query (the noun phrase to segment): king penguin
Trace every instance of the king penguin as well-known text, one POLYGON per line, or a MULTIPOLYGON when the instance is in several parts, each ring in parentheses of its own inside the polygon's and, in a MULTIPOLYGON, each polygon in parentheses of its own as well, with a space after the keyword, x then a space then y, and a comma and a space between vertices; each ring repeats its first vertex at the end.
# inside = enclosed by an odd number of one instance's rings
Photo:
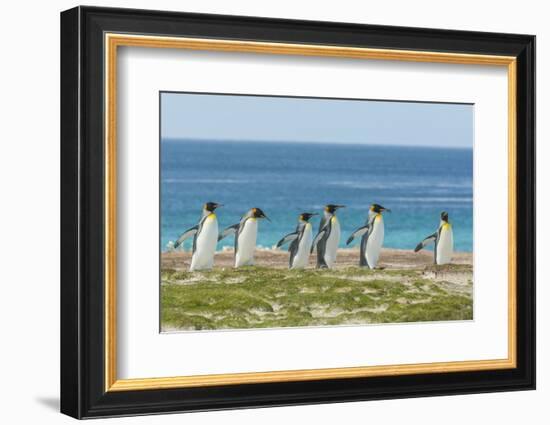
POLYGON ((355 237, 362 236, 361 240, 359 265, 362 267, 368 267, 373 270, 377 265, 384 238, 384 223, 382 215, 383 211, 391 212, 392 211, 378 204, 372 204, 369 209, 369 213, 365 225, 357 229, 351 234, 346 243, 348 245, 352 242, 355 237))
POLYGON ((342 205, 327 204, 324 209, 324 214, 321 220, 318 232, 313 242, 311 253, 315 249, 317 249, 317 268, 332 268, 336 259, 338 245, 340 238, 340 225, 335 213, 337 209, 346 207, 342 205))
POLYGON ((414 252, 418 252, 430 243, 435 242, 434 255, 434 264, 441 265, 450 263, 453 255, 453 232, 451 223, 449 223, 448 212, 442 211, 440 217, 440 224, 438 230, 432 234, 428 236, 416 246, 414 252))
POLYGON ((219 235, 218 240, 219 241, 230 235, 235 235, 235 268, 250 265, 254 265, 254 253, 256 245, 258 226, 258 219, 264 219, 270 220, 260 208, 252 208, 241 218, 240 222, 228 227, 219 235))
POLYGON ((212 202, 209 202, 203 205, 202 217, 197 225, 187 230, 179 237, 173 247, 176 248, 182 244, 182 242, 193 235, 193 255, 189 271, 202 270, 208 270, 212 269, 217 242, 218 226, 215 210, 223 205, 212 202))
POLYGON ((289 269, 299 269, 307 267, 309 256, 313 238, 312 233, 312 226, 309 222, 310 218, 319 214, 303 212, 299 217, 297 226, 294 232, 286 235, 277 243, 276 247, 278 248, 291 241, 289 248, 290 255, 289 264, 289 269))

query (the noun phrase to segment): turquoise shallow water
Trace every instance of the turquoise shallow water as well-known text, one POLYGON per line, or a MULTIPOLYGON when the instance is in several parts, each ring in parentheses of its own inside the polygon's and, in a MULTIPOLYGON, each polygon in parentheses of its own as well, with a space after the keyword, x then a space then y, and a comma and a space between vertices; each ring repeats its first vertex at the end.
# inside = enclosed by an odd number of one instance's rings
MULTIPOLYGON (((385 247, 411 249, 423 238, 435 230, 439 222, 439 212, 447 210, 454 229, 455 250, 472 252, 472 150, 416 147, 397 147, 333 144, 217 141, 161 140, 161 232, 160 249, 164 251, 169 241, 175 240, 181 232, 197 223, 203 202, 211 201, 225 204, 217 213, 221 228, 237 222, 242 214, 251 207, 261 207, 273 222, 261 222, 258 237, 258 246, 271 247, 284 235, 293 230, 300 212, 321 212, 326 203, 344 204, 348 207, 338 212, 343 234, 341 245, 345 247, 345 239, 356 228, 364 223, 370 203, 378 203, 392 210, 385 218, 385 247)), ((233 244, 233 238, 227 238, 218 245, 219 249, 233 244)), ((319 218, 312 221, 317 229, 319 218)), ((192 241, 186 241, 186 248, 190 248, 192 241)))

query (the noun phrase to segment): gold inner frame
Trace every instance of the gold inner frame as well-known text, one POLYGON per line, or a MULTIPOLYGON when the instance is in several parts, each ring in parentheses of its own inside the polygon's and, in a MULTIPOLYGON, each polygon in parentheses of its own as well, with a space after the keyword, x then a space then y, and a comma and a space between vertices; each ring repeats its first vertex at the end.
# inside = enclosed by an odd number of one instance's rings
POLYGON ((517 212, 516 199, 516 58, 512 56, 502 56, 350 47, 191 38, 168 37, 106 33, 105 41, 105 217, 105 391, 122 391, 277 382, 400 375, 505 369, 515 368, 517 364, 516 349, 516 251, 516 216, 517 212), (241 52, 271 54, 335 57, 347 58, 461 64, 507 66, 508 78, 508 284, 508 356, 504 359, 351 367, 260 372, 129 379, 117 379, 116 366, 117 359, 116 288, 117 273, 116 234, 117 183, 116 179, 117 67, 117 50, 119 46, 241 52))

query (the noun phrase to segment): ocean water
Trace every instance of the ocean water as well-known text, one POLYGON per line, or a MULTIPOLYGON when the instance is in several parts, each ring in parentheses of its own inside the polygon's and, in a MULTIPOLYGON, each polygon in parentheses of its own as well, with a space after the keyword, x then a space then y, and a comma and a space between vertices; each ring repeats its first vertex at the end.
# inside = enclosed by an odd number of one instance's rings
MULTIPOLYGON (((239 221, 240 216, 252 207, 260 207, 273 222, 261 221, 257 240, 258 246, 271 247, 284 235, 294 230, 300 212, 322 212, 324 205, 328 203, 347 205, 337 213, 342 229, 341 247, 353 230, 364 224, 370 203, 378 203, 393 210, 385 215, 385 247, 405 249, 413 249, 417 243, 438 228, 440 211, 447 210, 454 229, 455 250, 472 252, 473 219, 472 210, 473 197, 472 150, 468 149, 303 143, 215 141, 161 140, 161 231, 160 250, 165 251, 169 242, 176 240, 181 233, 199 221, 203 203, 210 201, 226 205, 217 211, 220 229, 239 221)), ((226 238, 218 244, 218 249, 233 245, 233 238, 226 238)), ((311 220, 317 230, 319 220, 317 216, 311 220)), ((192 239, 185 242, 185 249, 191 249, 192 239)))

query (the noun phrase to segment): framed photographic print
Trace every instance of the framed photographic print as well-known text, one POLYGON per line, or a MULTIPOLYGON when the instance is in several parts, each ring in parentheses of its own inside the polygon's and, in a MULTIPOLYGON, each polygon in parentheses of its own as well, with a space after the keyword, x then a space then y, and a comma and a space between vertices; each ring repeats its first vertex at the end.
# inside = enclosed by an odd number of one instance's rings
POLYGON ((534 36, 86 7, 78 7, 61 13, 61 159, 62 165, 61 412, 79 418, 530 389, 535 387, 535 233, 534 36))

